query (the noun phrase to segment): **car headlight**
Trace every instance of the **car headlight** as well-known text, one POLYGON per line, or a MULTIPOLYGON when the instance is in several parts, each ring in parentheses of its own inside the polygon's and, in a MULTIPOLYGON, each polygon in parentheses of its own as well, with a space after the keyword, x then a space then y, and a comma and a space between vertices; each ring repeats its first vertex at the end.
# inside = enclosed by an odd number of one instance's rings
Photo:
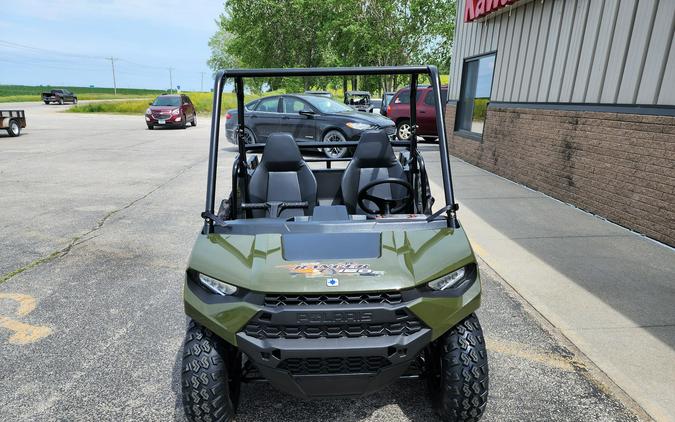
POLYGON ((171 112, 172 115, 178 115, 180 113, 180 109, 173 109, 171 112))
POLYGON ((150 115, 152 113, 150 108, 148 108, 145 112, 146 115, 150 115))
POLYGON ((463 267, 435 280, 428 283, 428 286, 432 289, 440 291, 453 287, 459 283, 464 280, 467 273, 466 267, 463 267))
POLYGON ((199 278, 200 283, 207 289, 212 292, 220 295, 225 296, 233 295, 238 290, 235 286, 228 284, 216 279, 200 273, 199 278))
POLYGON ((349 122, 345 125, 353 129, 358 130, 367 130, 376 128, 377 127, 369 124, 356 122, 349 122))

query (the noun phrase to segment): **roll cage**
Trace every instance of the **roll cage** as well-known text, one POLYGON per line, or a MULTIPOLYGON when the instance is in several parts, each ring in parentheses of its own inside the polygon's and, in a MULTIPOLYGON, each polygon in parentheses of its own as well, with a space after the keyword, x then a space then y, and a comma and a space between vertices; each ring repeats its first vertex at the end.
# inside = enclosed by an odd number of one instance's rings
MULTIPOLYGON (((232 201, 237 204, 237 179, 246 177, 248 168, 247 151, 261 151, 265 144, 246 144, 244 131, 245 125, 244 78, 269 77, 351 76, 364 75, 411 75, 410 88, 412 99, 416 96, 419 75, 429 75, 434 96, 441 168, 445 205, 432 214, 429 218, 436 218, 445 214, 449 226, 457 227, 456 213, 458 206, 455 201, 446 140, 445 123, 443 117, 443 101, 441 97, 439 72, 435 65, 421 66, 355 67, 329 68, 281 68, 259 69, 230 69, 218 71, 215 77, 210 141, 205 212, 201 213, 204 220, 204 233, 214 233, 214 224, 222 225, 227 224, 215 214, 217 169, 220 134, 220 124, 222 97, 224 86, 227 79, 234 79, 237 102, 237 125, 236 134, 238 151, 233 168, 232 201)), ((392 146, 403 146, 410 152, 409 157, 410 174, 416 175, 421 162, 417 149, 416 124, 416 103, 410 102, 410 119, 413 135, 409 141, 391 141, 392 146)), ((342 142, 331 142, 331 146, 340 147, 356 147, 359 141, 346 141, 342 142)), ((326 162, 328 169, 332 161, 349 161, 349 158, 323 158, 305 160, 326 162)), ((302 142, 302 147, 325 148, 325 142, 302 142)), ((419 177, 413 184, 416 190, 421 189, 419 177)), ((242 195, 246 195, 245 188, 242 195)))

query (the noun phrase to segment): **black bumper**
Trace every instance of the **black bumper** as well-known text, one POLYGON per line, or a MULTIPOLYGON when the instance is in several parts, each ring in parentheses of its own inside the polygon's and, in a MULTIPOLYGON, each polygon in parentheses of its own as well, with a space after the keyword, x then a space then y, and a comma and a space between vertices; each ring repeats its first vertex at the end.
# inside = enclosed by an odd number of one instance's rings
POLYGON ((372 393, 395 381, 407 370, 411 363, 431 340, 431 330, 425 326, 401 304, 397 306, 386 305, 374 307, 369 305, 302 307, 293 306, 259 312, 237 336, 238 346, 256 366, 261 374, 280 390, 302 398, 341 397, 356 397, 372 393))

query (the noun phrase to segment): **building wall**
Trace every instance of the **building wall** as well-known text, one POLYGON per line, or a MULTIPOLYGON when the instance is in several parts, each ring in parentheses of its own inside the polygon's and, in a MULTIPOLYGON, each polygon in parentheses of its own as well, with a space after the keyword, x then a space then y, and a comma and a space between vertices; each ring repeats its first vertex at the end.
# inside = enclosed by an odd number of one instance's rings
POLYGON ((457 17, 449 93, 449 100, 459 99, 462 66, 464 58, 497 51, 491 101, 518 102, 633 104, 675 105, 675 45, 672 40, 675 27, 675 0, 522 0, 502 13, 486 17, 482 22, 463 23, 464 0, 457 0, 457 17))
POLYGON ((456 107, 449 102, 445 114, 449 152, 473 164, 596 214, 675 247, 675 117, 619 113, 526 108, 515 105, 488 108, 482 143, 452 133, 456 107))

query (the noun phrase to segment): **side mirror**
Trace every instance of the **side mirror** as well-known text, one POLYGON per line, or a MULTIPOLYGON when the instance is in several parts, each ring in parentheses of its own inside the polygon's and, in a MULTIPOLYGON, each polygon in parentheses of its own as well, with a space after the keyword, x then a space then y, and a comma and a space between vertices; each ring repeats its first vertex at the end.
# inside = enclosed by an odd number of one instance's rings
POLYGON ((298 112, 299 114, 309 118, 310 117, 314 116, 317 114, 313 111, 305 111, 303 110, 298 112))
POLYGON ((151 106, 154 104, 151 102, 149 103, 147 104, 151 106))

